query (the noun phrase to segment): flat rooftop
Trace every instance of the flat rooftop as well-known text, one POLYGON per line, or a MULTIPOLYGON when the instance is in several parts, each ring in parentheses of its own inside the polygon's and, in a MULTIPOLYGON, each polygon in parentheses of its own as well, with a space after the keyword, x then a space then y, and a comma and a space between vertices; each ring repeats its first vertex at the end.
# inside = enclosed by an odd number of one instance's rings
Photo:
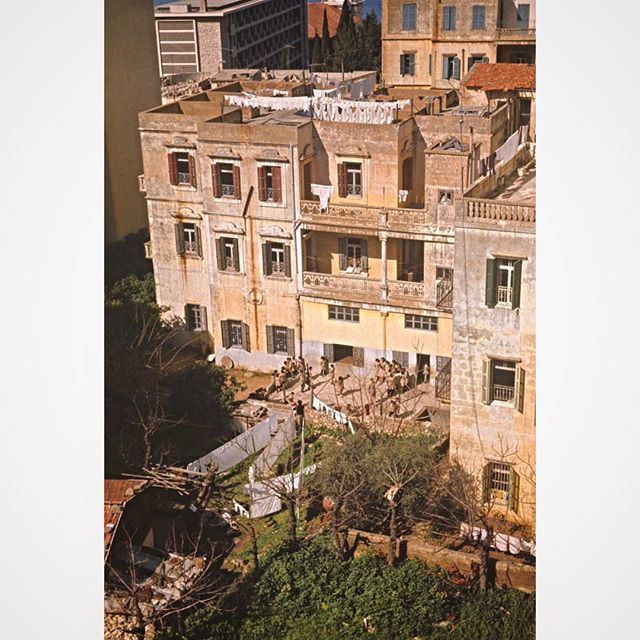
POLYGON ((196 18, 208 15, 218 15, 226 9, 236 9, 242 5, 257 4, 266 0, 206 0, 206 11, 202 11, 202 2, 198 0, 154 0, 155 17, 178 16, 187 15, 191 18, 196 18))
POLYGON ((274 111, 247 121, 244 123, 253 126, 282 126, 297 127, 310 121, 310 116, 304 116, 295 111, 274 111))
POLYGON ((510 175, 505 182, 505 184, 486 195, 485 198, 507 203, 514 204, 518 203, 535 205, 536 201, 536 172, 535 165, 525 171, 527 172, 521 177, 517 171, 510 175))

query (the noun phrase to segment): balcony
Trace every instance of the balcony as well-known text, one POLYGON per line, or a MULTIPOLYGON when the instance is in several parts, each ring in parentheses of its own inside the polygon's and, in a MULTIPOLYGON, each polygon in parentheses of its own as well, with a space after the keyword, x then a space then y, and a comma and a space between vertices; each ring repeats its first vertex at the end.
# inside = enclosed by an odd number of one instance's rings
POLYGON ((512 401, 514 398, 514 387, 505 385, 495 384, 493 386, 493 400, 508 402, 512 401))
POLYGON ((528 41, 535 42, 536 38, 536 29, 535 28, 498 28, 496 31, 496 40, 500 42, 519 42, 528 41))
POLYGON ((326 210, 321 210, 319 201, 301 200, 301 215, 303 222, 320 225, 324 227, 333 227, 395 231, 403 233, 429 233, 453 236, 454 231, 453 222, 453 207, 451 207, 451 222, 442 219, 448 216, 442 209, 439 213, 438 207, 428 207, 424 209, 376 207, 365 205, 347 205, 329 204, 326 210))
POLYGON ((504 286, 497 286, 497 300, 498 304, 503 304, 511 307, 512 301, 512 287, 504 286))
POLYGON ((364 296, 374 299, 380 298, 381 294, 381 281, 362 276, 336 275, 321 273, 307 272, 303 272, 303 288, 308 291, 325 295, 334 295, 341 298, 346 295, 348 300, 354 297, 362 298, 364 296))

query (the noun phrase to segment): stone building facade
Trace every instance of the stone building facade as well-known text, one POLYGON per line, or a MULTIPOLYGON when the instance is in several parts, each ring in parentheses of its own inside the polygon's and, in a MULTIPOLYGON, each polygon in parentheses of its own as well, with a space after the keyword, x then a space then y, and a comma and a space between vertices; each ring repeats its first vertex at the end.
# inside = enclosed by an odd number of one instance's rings
POLYGON ((474 64, 481 62, 491 63, 498 62, 535 63, 535 0, 528 3, 516 3, 512 0, 444 0, 440 3, 433 0, 382 0, 382 76, 386 86, 411 86, 419 89, 438 88, 459 88, 461 80, 474 64))
POLYGON ((305 0, 178 0, 156 6, 157 42, 161 76, 192 74, 213 75, 223 68, 305 68, 307 64, 307 6, 305 0))
POLYGON ((517 154, 488 174, 478 168, 519 132, 508 103, 497 103, 493 108, 455 107, 430 115, 405 109, 389 124, 371 124, 322 120, 294 110, 276 110, 247 106, 221 109, 220 97, 240 91, 237 82, 139 114, 151 240, 148 254, 153 260, 158 303, 184 322, 187 335, 221 360, 226 357, 238 366, 267 371, 280 367, 287 357, 303 355, 316 371, 320 357, 350 365, 360 375, 368 372, 380 355, 409 367, 418 382, 429 383, 438 401, 451 402, 452 436, 476 462, 481 461, 470 425, 475 415, 482 414, 482 425, 493 435, 493 413, 501 417, 500 434, 523 434, 529 452, 535 440, 529 423, 533 407, 534 351, 533 314, 534 258, 530 225, 514 223, 514 229, 490 218, 479 221, 459 217, 471 198, 484 202, 521 162, 530 145, 522 140, 517 154), (492 404, 476 408, 478 400, 472 393, 482 357, 519 363, 526 376, 523 412, 492 404), (521 306, 514 310, 496 304, 489 308, 479 299, 487 254, 521 261, 521 306), (478 323, 467 326, 468 307, 478 323))

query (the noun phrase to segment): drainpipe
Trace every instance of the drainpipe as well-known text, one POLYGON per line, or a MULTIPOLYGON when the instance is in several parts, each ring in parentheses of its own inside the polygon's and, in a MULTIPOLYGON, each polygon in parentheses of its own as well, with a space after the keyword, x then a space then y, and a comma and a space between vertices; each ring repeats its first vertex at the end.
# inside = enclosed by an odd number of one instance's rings
POLYGON ((302 273, 303 269, 302 260, 302 233, 299 204, 299 194, 297 186, 297 148, 290 142, 290 152, 292 191, 294 216, 294 248, 296 260, 296 276, 295 280, 296 286, 296 306, 297 312, 296 325, 298 337, 298 355, 301 356, 303 343, 302 334, 302 313, 300 296, 302 287, 302 273))

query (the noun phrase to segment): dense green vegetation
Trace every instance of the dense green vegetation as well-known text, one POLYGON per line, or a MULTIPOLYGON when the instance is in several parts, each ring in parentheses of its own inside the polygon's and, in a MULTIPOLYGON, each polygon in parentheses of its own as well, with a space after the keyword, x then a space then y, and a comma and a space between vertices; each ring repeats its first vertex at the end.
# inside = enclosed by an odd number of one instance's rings
POLYGON ((186 618, 182 632, 164 631, 160 640, 411 640, 418 637, 427 640, 532 640, 535 635, 535 596, 517 591, 496 589, 482 595, 474 585, 459 585, 442 570, 429 568, 417 561, 406 561, 394 567, 370 554, 342 562, 326 538, 321 537, 302 543, 294 553, 284 548, 266 560, 263 572, 249 590, 247 606, 223 614, 220 610, 238 604, 229 598, 219 604, 221 608, 207 607, 186 618))

